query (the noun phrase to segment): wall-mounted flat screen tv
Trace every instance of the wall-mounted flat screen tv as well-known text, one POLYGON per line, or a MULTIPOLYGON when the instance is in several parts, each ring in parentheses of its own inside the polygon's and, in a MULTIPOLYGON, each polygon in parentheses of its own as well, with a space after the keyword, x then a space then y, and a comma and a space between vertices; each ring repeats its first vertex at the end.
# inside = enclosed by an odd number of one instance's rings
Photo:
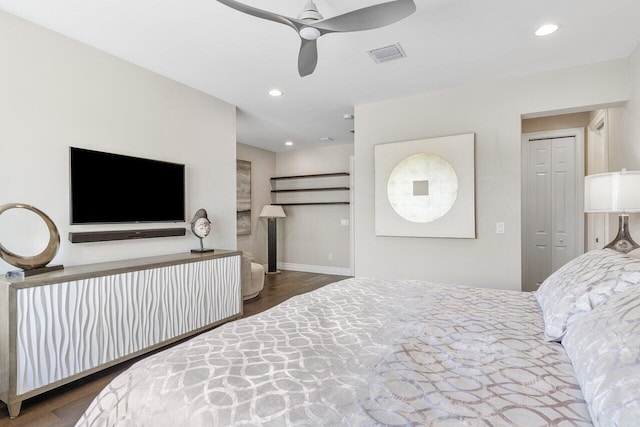
POLYGON ((185 222, 185 166, 181 164, 103 152, 74 147, 70 147, 70 198, 71 224, 126 223, 155 222, 185 222))

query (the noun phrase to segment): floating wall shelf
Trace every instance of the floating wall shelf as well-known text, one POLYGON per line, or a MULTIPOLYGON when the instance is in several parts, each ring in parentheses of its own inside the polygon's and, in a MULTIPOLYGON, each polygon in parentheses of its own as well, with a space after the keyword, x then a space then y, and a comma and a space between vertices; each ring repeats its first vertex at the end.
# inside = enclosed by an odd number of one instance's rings
POLYGON ((328 187, 326 188, 311 188, 295 189, 273 190, 272 189, 271 193, 297 192, 316 191, 342 191, 349 190, 349 187, 328 187))
POLYGON ((351 203, 349 202, 306 202, 304 203, 274 203, 274 204, 282 206, 288 206, 307 205, 348 205, 351 203))
POLYGON ((271 177, 272 187, 272 203, 276 205, 287 206, 312 205, 348 205, 350 187, 348 186, 350 173, 346 172, 287 176, 271 177))
POLYGON ((272 177, 271 180, 287 180, 295 179, 318 178, 332 177, 347 176, 351 175, 347 172, 339 172, 337 173, 312 174, 307 175, 285 176, 276 177, 272 177))

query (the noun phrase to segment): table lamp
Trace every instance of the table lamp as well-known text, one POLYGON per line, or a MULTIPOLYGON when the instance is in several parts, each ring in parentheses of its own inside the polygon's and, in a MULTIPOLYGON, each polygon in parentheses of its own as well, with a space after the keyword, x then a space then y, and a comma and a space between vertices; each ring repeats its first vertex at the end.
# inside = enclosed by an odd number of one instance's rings
POLYGON ((623 169, 619 172, 611 172, 585 176, 585 213, 619 213, 619 228, 617 236, 606 247, 624 253, 640 247, 630 236, 628 223, 629 213, 640 212, 640 171, 629 171, 623 169))

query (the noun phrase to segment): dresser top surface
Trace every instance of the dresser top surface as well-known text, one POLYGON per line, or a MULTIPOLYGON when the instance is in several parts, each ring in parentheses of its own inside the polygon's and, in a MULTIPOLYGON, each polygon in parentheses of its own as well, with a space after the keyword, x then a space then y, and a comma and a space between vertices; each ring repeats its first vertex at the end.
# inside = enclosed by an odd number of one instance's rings
POLYGON ((124 273, 141 270, 145 270, 214 259, 241 255, 242 251, 232 250, 216 249, 212 252, 200 253, 181 253, 122 260, 91 264, 66 267, 64 269, 22 278, 9 278, 4 275, 0 275, 0 285, 7 286, 18 289, 51 284, 124 273))

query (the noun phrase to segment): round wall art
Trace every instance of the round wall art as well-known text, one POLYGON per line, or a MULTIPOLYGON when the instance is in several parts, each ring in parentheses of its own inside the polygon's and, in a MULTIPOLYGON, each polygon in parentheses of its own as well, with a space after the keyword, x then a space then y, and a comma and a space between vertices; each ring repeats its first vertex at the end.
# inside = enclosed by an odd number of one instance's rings
POLYGON ((13 203, 0 206, 0 214, 11 209, 25 209, 35 213, 44 221, 50 234, 48 243, 46 247, 40 254, 33 256, 21 256, 10 251, 0 244, 0 258, 13 266, 27 270, 40 268, 46 266, 56 255, 58 251, 60 243, 60 237, 57 228, 51 219, 42 211, 30 205, 17 203, 13 203))
POLYGON ((458 196, 458 178, 453 166, 443 158, 435 154, 427 153, 420 153, 409 156, 398 163, 392 171, 387 182, 387 194, 389 202, 396 213, 408 221, 419 223, 428 223, 436 220, 449 212, 453 206, 458 196))

